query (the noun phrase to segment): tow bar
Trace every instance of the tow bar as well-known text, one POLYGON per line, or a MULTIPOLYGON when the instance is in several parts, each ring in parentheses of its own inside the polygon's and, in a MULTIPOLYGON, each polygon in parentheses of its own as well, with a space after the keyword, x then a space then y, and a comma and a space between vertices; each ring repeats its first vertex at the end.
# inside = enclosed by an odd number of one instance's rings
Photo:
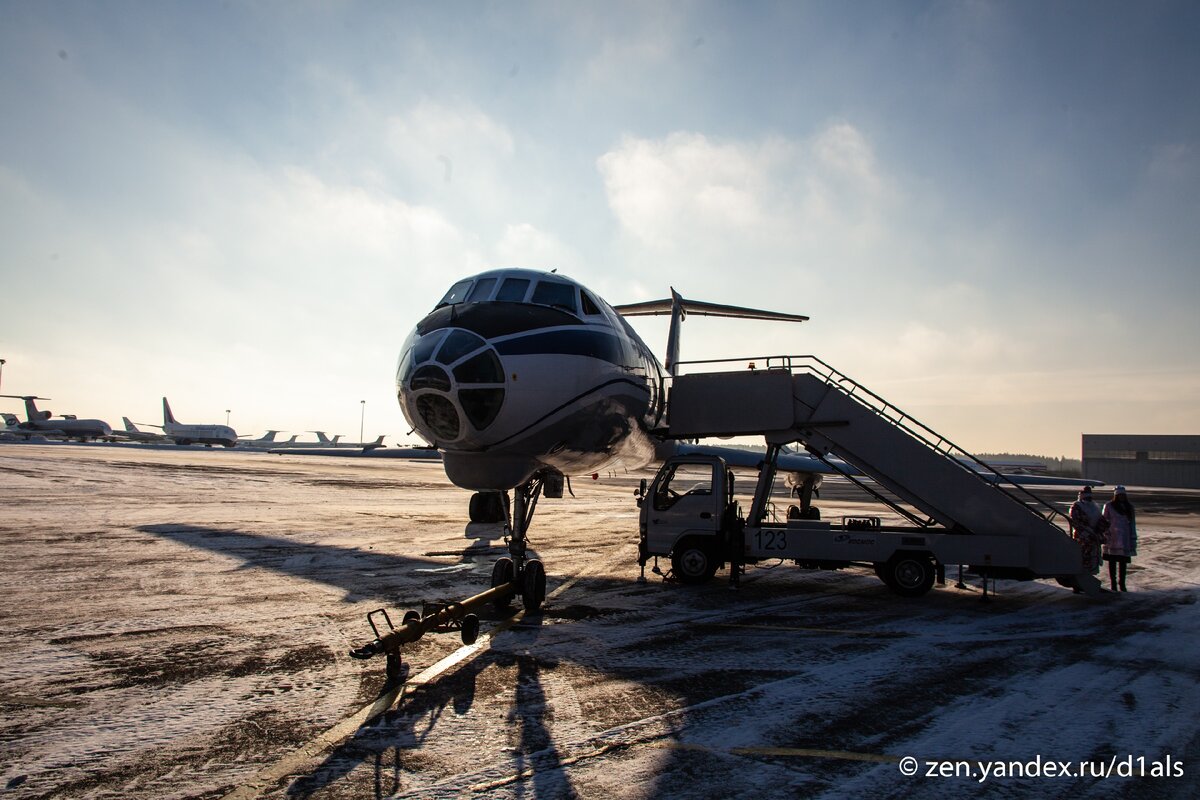
POLYGON ((516 582, 510 582, 495 587, 462 601, 445 604, 424 604, 422 612, 410 610, 405 613, 400 628, 394 625, 385 609, 379 608, 368 613, 367 618, 375 637, 373 641, 349 651, 351 658, 363 660, 382 654, 386 656, 386 674, 389 685, 402 680, 401 648, 404 644, 417 641, 427 633, 460 630, 462 643, 469 646, 477 640, 479 631, 479 617, 473 612, 489 602, 501 609, 518 590, 516 582), (388 629, 382 633, 375 619, 377 615, 381 616, 388 629))

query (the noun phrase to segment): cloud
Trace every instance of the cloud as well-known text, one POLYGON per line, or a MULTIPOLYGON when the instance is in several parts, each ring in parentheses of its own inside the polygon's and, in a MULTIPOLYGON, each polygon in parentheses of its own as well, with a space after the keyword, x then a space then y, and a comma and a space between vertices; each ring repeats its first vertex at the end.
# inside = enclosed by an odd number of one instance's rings
POLYGON ((670 252, 702 263, 714 257, 727 260, 734 253, 761 257, 786 251, 810 254, 838 242, 860 243, 876 239, 895 192, 877 164, 868 137, 848 122, 832 122, 807 141, 776 136, 750 141, 719 141, 699 133, 677 132, 660 139, 623 138, 618 146, 601 156, 597 162, 610 208, 624 234, 640 246, 670 252))
POLYGON ((514 139, 507 128, 473 106, 454 107, 423 100, 403 114, 391 116, 386 123, 386 140, 392 158, 412 176, 420 176, 432 183, 450 183, 457 181, 478 184, 480 176, 488 177, 494 175, 496 165, 511 160, 515 151, 514 139))
POLYGON ((507 226, 493 250, 496 258, 493 266, 520 266, 535 269, 549 270, 556 269, 565 273, 573 273, 580 264, 579 256, 556 237, 528 223, 515 223, 507 226))

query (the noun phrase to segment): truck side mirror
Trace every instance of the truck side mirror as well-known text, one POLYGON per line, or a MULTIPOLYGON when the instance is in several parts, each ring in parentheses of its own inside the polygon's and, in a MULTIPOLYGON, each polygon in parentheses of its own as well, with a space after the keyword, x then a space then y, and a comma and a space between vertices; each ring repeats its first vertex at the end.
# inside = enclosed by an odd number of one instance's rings
POLYGON ((641 508, 644 496, 645 496, 647 486, 647 482, 645 478, 642 478, 638 488, 633 492, 636 499, 637 508, 641 508))

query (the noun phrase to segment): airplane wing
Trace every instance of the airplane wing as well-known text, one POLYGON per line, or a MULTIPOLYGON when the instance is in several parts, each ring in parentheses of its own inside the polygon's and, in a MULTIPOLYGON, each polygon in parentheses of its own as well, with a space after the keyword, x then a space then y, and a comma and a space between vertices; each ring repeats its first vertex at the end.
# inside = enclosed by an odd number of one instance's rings
POLYGON ((65 431, 57 429, 44 429, 13 427, 7 427, 0 429, 0 433, 10 434, 27 440, 33 437, 54 438, 65 438, 69 436, 65 431))
MULTIPOLYGON (((809 473, 827 475, 848 475, 858 478, 866 477, 859 469, 844 461, 831 457, 827 462, 806 453, 784 452, 778 456, 777 464, 779 471, 809 473)), ((991 483, 1006 483, 1027 486, 1059 486, 1063 487, 1104 486, 1104 482, 1092 479, 1062 477, 998 471, 988 472, 971 462, 960 460, 964 467, 971 469, 991 483)), ((763 452, 720 446, 679 443, 675 452, 680 455, 696 454, 721 457, 729 466, 756 470, 765 456, 763 452)))
POLYGON ((327 447, 300 447, 273 448, 266 451, 271 454, 286 455, 347 457, 392 458, 420 460, 441 460, 441 454, 437 449, 430 447, 410 447, 388 448, 378 447, 354 448, 325 446, 327 447))
MULTIPOLYGON (((748 469, 757 469, 766 456, 764 452, 731 447, 682 443, 676 446, 676 455, 703 455, 720 457, 730 466, 748 469)), ((795 453, 785 452, 778 456, 777 465, 780 472, 805 472, 819 474, 846 474, 861 476, 861 472, 851 465, 836 459, 830 459, 834 466, 805 453, 795 453)))

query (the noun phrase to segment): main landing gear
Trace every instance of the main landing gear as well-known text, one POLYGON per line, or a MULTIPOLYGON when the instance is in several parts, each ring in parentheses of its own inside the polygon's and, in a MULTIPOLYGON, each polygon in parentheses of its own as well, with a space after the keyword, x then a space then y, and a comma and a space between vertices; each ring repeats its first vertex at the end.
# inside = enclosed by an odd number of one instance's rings
MULTIPOLYGON (((491 583, 493 588, 509 583, 515 583, 526 612, 533 613, 540 609, 546 597, 546 579, 544 565, 539 559, 527 557, 528 542, 527 534, 539 497, 543 495, 553 498, 562 497, 564 478, 560 472, 547 470, 535 474, 532 478, 514 489, 511 509, 507 492, 476 493, 471 500, 471 521, 476 522, 504 522, 509 555, 498 559, 493 568, 491 583)), ((498 611, 508 607, 508 597, 503 597, 495 602, 498 611)))

